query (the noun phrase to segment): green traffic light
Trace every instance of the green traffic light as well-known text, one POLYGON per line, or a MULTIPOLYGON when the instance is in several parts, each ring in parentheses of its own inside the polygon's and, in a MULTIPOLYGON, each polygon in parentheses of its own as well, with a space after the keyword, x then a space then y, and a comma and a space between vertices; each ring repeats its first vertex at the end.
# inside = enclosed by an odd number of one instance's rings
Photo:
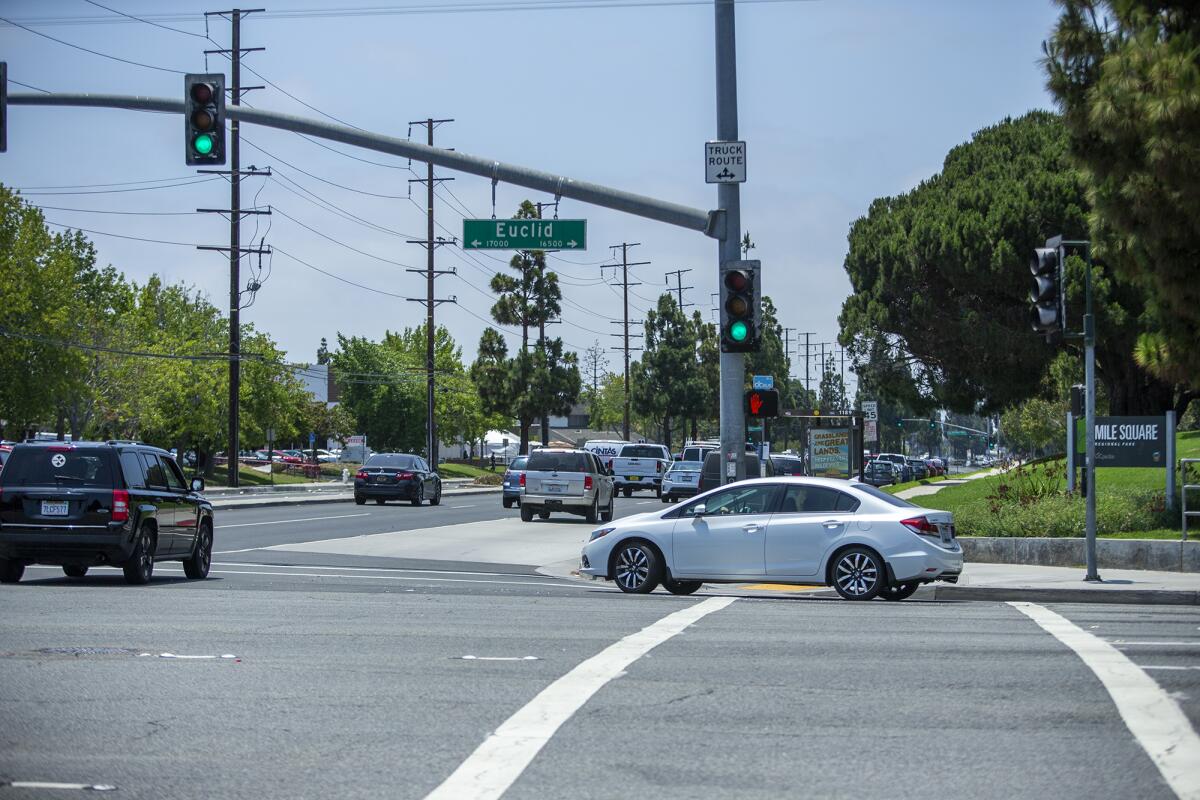
POLYGON ((743 321, 738 320, 731 324, 729 330, 729 335, 732 340, 736 342, 742 342, 746 340, 749 332, 747 324, 743 321))
POLYGON ((212 136, 207 134, 200 134, 195 137, 192 142, 193 148, 199 155, 206 156, 211 154, 214 148, 214 141, 212 136))

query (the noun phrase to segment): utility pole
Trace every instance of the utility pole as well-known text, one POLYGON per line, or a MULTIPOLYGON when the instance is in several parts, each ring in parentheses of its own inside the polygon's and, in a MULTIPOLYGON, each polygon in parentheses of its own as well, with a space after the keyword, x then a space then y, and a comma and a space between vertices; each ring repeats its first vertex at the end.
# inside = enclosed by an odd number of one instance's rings
MULTIPOLYGON (((438 275, 453 273, 455 270, 435 270, 435 248, 453 242, 434 235, 434 191, 436 183, 454 178, 435 178, 433 174, 433 162, 427 162, 427 178, 410 179, 409 183, 419 182, 427 185, 427 238, 423 240, 407 240, 411 244, 418 244, 427 248, 427 267, 425 271, 427 285, 426 298, 405 298, 411 302, 423 302, 426 308, 426 374, 427 424, 426 453, 431 467, 436 470, 438 462, 438 442, 435 419, 435 307, 445 302, 455 303, 457 298, 434 299, 434 280, 438 275)), ((455 121, 451 119, 428 119, 418 121, 409 121, 409 125, 423 125, 427 127, 427 145, 432 148, 435 127, 440 124, 455 121)), ((409 272, 421 272, 420 270, 408 269, 409 272)))
MULTIPOLYGON (((230 487, 239 487, 240 416, 240 298, 240 260, 243 253, 249 252, 262 253, 261 249, 240 247, 240 220, 244 214, 240 207, 240 124, 236 115, 231 115, 230 129, 229 170, 213 172, 230 175, 230 242, 229 246, 230 278, 228 430, 228 473, 227 482, 230 487)), ((265 87, 242 87, 240 80, 241 55, 246 52, 263 51, 264 47, 242 48, 240 41, 240 26, 242 16, 266 10, 260 9, 236 9, 218 12, 206 12, 205 16, 221 16, 231 20, 231 47, 227 49, 206 50, 205 54, 227 55, 231 59, 230 106, 239 106, 242 92, 265 87)), ((198 249, 222 250, 226 248, 202 247, 198 249)), ((205 210, 221 214, 222 210, 205 210)), ((250 174, 261 174, 255 171, 250 174)))
POLYGON ((790 381, 790 332, 795 331, 795 328, 784 327, 783 330, 785 341, 784 355, 788 373, 787 377, 790 381))
MULTIPOLYGON (((720 481, 726 483, 746 478, 745 459, 745 419, 742 408, 745 373, 744 354, 720 352, 720 422, 721 464, 734 464, 732 476, 723 468, 720 481)), ((735 9, 733 0, 714 0, 717 141, 738 141, 735 9)), ((717 187, 717 207, 725 211, 725 228, 719 237, 718 276, 723 263, 741 260, 740 187, 739 183, 720 183, 717 187)))
MULTIPOLYGON (((628 248, 641 245, 639 243, 622 243, 611 248, 621 247, 622 253, 622 281, 616 285, 621 286, 623 291, 623 320, 610 322, 623 325, 623 346, 613 350, 623 350, 624 378, 623 438, 629 441, 631 432, 630 427, 630 413, 629 354, 631 349, 642 350, 641 346, 631 348, 629 341, 631 337, 642 338, 643 334, 630 334, 629 303, 629 287, 642 284, 629 282, 628 269, 632 266, 647 265, 652 262, 627 262, 628 248)), ((616 336, 621 336, 622 334, 610 334, 616 336)), ((641 324, 639 321, 632 324, 641 324)))
POLYGON ((810 372, 810 336, 817 332, 802 332, 805 338, 805 387, 806 393, 811 395, 810 372))
MULTIPOLYGON (((682 286, 682 274, 693 271, 690 268, 688 269, 681 269, 673 271, 669 271, 664 274, 668 277, 672 275, 676 276, 676 281, 677 285, 676 289, 679 309, 682 315, 684 307, 695 305, 690 303, 684 304, 682 297, 682 290, 696 288, 692 286, 682 286)), ((668 291, 670 291, 668 281, 668 291)))

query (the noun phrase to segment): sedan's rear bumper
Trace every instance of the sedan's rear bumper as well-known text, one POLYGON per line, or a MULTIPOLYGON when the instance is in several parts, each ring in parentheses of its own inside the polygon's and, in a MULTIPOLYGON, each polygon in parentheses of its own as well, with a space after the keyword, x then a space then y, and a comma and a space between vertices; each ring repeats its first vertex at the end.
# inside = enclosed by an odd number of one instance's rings
POLYGON ((536 512, 544 509, 550 511, 559 510, 581 513, 591 508, 596 499, 596 491, 593 487, 582 495, 533 494, 527 492, 520 497, 522 507, 527 507, 536 512))
POLYGON ((369 498, 402 499, 410 499, 416 496, 420 482, 411 482, 392 484, 372 484, 355 482, 354 495, 369 498))
POLYGON ((956 580, 963 570, 963 553, 957 541, 945 547, 926 540, 926 538, 914 536, 915 546, 902 553, 890 555, 887 559, 896 582, 917 581, 925 582, 940 580, 956 580))
POLYGON ((128 560, 134 547, 133 531, 126 525, 113 524, 102 530, 78 528, 71 530, 6 526, 0 529, 0 557, 24 563, 96 565, 107 564, 118 565, 128 560))

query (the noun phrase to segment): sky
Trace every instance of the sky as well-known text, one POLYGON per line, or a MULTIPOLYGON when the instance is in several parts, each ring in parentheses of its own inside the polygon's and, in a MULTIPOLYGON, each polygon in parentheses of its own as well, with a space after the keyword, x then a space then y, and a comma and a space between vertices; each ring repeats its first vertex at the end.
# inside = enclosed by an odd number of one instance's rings
MULTIPOLYGON (((638 0, 381 0, 365 5, 315 1, 264 3, 267 12, 244 18, 241 45, 267 48, 244 56, 243 85, 275 84, 244 95, 247 105, 331 121, 314 110, 370 131, 425 141, 425 118, 454 119, 436 127, 434 145, 704 209, 716 208, 717 188, 704 182, 703 145, 716 136, 713 4, 638 0)), ((747 181, 741 185, 742 222, 762 263, 762 282, 790 333, 793 376, 804 377, 803 332, 811 332, 813 384, 817 379, 817 343, 836 341, 838 312, 851 289, 843 265, 849 228, 875 198, 903 193, 938 172, 946 153, 984 127, 1051 104, 1038 61, 1057 12, 1050 0, 788 0, 737 3, 738 134, 747 142, 747 181)), ((241 317, 272 336, 294 362, 312 362, 322 337, 368 336, 424 323, 424 305, 401 298, 425 296, 424 265, 425 216, 423 164, 329 142, 324 148, 293 133, 242 125, 242 167, 272 168, 273 175, 242 180, 242 205, 275 212, 245 220, 241 239, 274 247, 273 256, 246 256, 242 283, 257 275, 262 285, 241 317)), ((139 283, 154 274, 195 287, 223 310, 230 304, 228 259, 195 244, 229 245, 229 223, 196 208, 229 208, 229 184, 221 177, 205 180, 184 164, 184 129, 177 115, 102 109, 9 106, 8 152, 0 155, 0 183, 17 188, 56 225, 89 230, 102 264, 111 264, 139 283)), ((228 62, 203 50, 229 47, 230 22, 202 14, 228 7, 139 0, 0 0, 0 16, 76 47, 0 22, 0 58, 7 61, 11 93, 41 90, 183 98, 183 72, 229 72, 228 62)), ((629 260, 652 262, 631 269, 630 318, 639 323, 667 286, 667 272, 683 269, 684 301, 714 321, 719 244, 699 233, 563 198, 558 216, 588 219, 588 250, 550 256, 564 291, 562 324, 551 328, 570 350, 617 346, 623 302, 610 246, 630 241, 629 260)), ((437 279, 436 297, 458 299, 435 310, 472 361, 493 300, 487 281, 513 254, 438 247, 437 268, 457 271, 437 279)), ((463 218, 493 216, 490 180, 440 169, 435 214, 438 235, 461 238, 463 218)), ((511 217, 523 199, 551 203, 552 197, 500 183, 494 214, 511 217)), ((621 353, 609 350, 608 368, 619 372, 621 353)), ((503 329, 512 348, 520 333, 503 329)))

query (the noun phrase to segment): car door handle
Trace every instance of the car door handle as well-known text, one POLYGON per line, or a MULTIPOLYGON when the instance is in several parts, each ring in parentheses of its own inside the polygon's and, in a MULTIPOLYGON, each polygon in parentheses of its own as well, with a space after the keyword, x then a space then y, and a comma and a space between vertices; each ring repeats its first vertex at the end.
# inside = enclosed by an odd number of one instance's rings
POLYGON ((834 530, 845 526, 845 522, 834 520, 828 520, 822 523, 823 527, 829 530, 834 530))
POLYGON ((742 529, 747 533, 755 533, 762 529, 758 524, 749 523, 742 526, 742 529))

